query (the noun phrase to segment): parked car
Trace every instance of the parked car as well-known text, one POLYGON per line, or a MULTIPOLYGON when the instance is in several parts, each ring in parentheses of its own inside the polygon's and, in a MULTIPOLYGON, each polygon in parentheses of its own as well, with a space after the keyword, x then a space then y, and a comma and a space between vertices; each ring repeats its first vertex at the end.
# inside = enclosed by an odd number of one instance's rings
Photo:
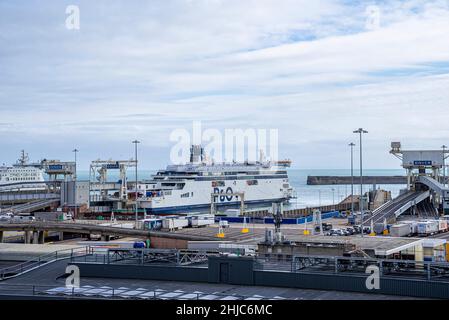
POLYGON ((331 225, 333 224, 327 223, 322 223, 323 229, 325 231, 331 230, 333 226, 331 225))
POLYGON ((356 225, 354 225, 353 228, 355 233, 357 234, 361 233, 361 229, 360 226, 356 225))
POLYGON ((220 220, 219 223, 219 227, 226 228, 230 227, 229 226, 229 222, 226 220, 220 220))
POLYGON ((350 235, 356 234, 355 233, 355 232, 354 228, 350 227, 347 227, 346 230, 349 234, 350 235))
POLYGON ((368 234, 371 233, 371 228, 368 226, 364 226, 363 229, 364 234, 368 234))
POLYGON ((342 229, 331 229, 328 234, 330 236, 344 236, 345 234, 342 229))
MULTIPOLYGON (((332 224, 328 223, 322 223, 322 230, 324 231, 328 231, 332 229, 332 224)), ((315 226, 315 231, 319 232, 320 230, 319 224, 315 226)))
POLYGON ((11 217, 8 215, 0 215, 0 221, 7 221, 11 220, 11 217))

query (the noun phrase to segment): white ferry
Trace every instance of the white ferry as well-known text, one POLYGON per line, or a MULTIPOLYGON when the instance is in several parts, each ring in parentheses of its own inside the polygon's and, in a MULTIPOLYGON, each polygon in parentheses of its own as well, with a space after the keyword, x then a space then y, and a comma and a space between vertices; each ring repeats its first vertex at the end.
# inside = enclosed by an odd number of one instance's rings
MULTIPOLYGON (((221 194, 213 199, 218 207, 240 205, 240 197, 236 195, 226 195, 230 193, 243 193, 245 205, 255 205, 270 204, 274 202, 285 202, 293 197, 293 189, 290 185, 286 169, 291 163, 290 159, 276 162, 264 161, 262 155, 260 161, 252 163, 224 163, 218 164, 206 163, 202 146, 191 146, 190 163, 183 165, 168 165, 166 170, 162 170, 151 176, 151 179, 138 184, 139 206, 149 212, 160 213, 187 211, 204 208, 210 208, 212 200, 212 193, 221 194)), ((133 190, 129 190, 129 194, 132 198, 136 191, 133 185, 133 190)))
POLYGON ((12 166, 0 166, 0 190, 12 189, 14 190, 18 189, 22 190, 29 189, 40 189, 45 188, 45 184, 41 183, 45 181, 44 176, 43 170, 39 168, 32 165, 28 165, 28 156, 22 150, 22 155, 18 162, 12 166))

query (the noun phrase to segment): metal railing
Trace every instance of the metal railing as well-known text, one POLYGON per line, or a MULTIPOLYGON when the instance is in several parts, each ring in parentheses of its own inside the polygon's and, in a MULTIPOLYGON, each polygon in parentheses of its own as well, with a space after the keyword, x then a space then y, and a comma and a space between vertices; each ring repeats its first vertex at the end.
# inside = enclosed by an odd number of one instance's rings
POLYGON ((76 257, 91 255, 93 253, 93 249, 89 246, 85 246, 87 247, 83 247, 59 250, 39 256, 35 258, 19 264, 1 269, 0 270, 0 281, 15 277, 40 267, 59 260, 68 259, 72 260, 76 257))
POLYGON ((156 264, 169 265, 183 266, 207 263, 209 255, 219 255, 219 251, 189 250, 165 249, 127 248, 109 248, 105 251, 82 256, 74 256, 70 262, 87 263, 112 264, 117 264, 152 265, 156 264))
POLYGON ((375 266, 379 268, 379 273, 380 277, 408 278, 421 279, 429 281, 449 282, 449 262, 424 261, 389 259, 368 258, 360 257, 318 256, 302 255, 293 256, 288 258, 284 257, 280 258, 276 255, 268 255, 265 257, 258 257, 255 261, 254 271, 278 271, 300 273, 343 274, 362 275, 366 276, 366 271, 368 266, 375 266))
POLYGON ((157 289, 145 289, 141 288, 137 289, 125 288, 97 287, 88 286, 76 287, 58 287, 46 285, 22 285, 0 284, 0 295, 15 296, 19 297, 34 296, 74 299, 122 299, 157 300, 244 300, 248 299, 267 300, 273 299, 268 297, 233 294, 228 294, 215 292, 211 293, 197 292, 172 291, 157 289))

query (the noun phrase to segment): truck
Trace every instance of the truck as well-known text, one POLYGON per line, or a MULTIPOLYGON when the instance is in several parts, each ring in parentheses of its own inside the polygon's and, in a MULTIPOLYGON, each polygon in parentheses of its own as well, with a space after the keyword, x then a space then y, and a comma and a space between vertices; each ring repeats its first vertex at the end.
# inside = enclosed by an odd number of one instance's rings
POLYGON ((399 221, 403 224, 408 224, 410 227, 410 235, 414 235, 418 233, 417 227, 418 225, 418 221, 410 220, 399 221))
POLYGON ((438 220, 429 220, 425 221, 419 221, 417 224, 417 231, 418 235, 422 236, 426 236, 431 235, 438 233, 438 229, 439 225, 438 220))
POLYGON ((448 229, 448 221, 444 219, 439 219, 438 222, 438 232, 446 232, 448 229))
POLYGON ((194 215, 189 217, 191 225, 191 227, 204 227, 215 223, 215 217, 214 215, 206 214, 203 214, 199 215, 194 215))
POLYGON ((410 224, 404 223, 399 223, 401 224, 397 224, 390 226, 390 235, 394 237, 402 237, 409 236, 411 233, 411 228, 410 224))
POLYGON ((385 228, 385 227, 384 223, 375 223, 373 228, 375 233, 378 234, 382 234, 384 232, 385 228))
POLYGON ((140 229, 147 230, 158 230, 162 229, 162 223, 163 219, 153 218, 147 218, 149 219, 144 219, 139 221, 139 223, 140 229))
POLYGON ((162 228, 170 231, 177 230, 181 229, 185 227, 188 227, 189 223, 188 219, 187 219, 184 217, 178 217, 176 218, 167 218, 162 220, 162 228))
POLYGON ((227 209, 226 211, 225 209, 224 215, 228 217, 239 217, 240 215, 240 209, 227 209))

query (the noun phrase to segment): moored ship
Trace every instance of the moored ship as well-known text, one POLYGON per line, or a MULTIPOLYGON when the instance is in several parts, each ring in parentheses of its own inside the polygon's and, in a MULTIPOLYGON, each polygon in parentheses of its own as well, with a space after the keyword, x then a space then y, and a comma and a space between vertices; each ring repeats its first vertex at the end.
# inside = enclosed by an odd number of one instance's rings
POLYGON ((45 188, 44 179, 44 174, 43 170, 35 166, 28 164, 28 157, 23 150, 21 157, 14 166, 0 166, 0 187, 3 191, 9 188, 22 190, 27 189, 38 189, 45 188))
MULTIPOLYGON (((239 205, 241 200, 237 194, 243 195, 245 205, 267 205, 273 202, 285 202, 292 198, 294 193, 289 181, 286 168, 291 164, 291 160, 273 161, 265 161, 261 155, 260 161, 237 163, 206 163, 204 151, 200 146, 192 146, 189 163, 181 165, 170 165, 164 170, 159 171, 148 180, 138 184, 139 206, 150 212, 159 213, 194 210, 210 208, 212 200, 218 207, 239 205), (212 196, 212 192, 218 196, 212 196)), ((131 196, 135 190, 130 192, 131 196)))

